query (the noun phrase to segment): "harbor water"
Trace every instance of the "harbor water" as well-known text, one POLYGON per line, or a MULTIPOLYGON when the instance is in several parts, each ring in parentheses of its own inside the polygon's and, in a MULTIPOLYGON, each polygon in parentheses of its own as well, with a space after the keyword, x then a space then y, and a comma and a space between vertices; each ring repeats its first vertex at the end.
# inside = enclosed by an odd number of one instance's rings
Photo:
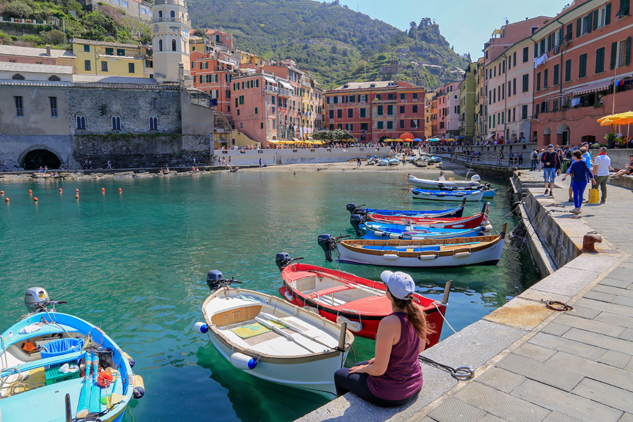
MULTIPOLYGON (((124 421, 176 421, 210 419, 217 421, 291 421, 327 402, 317 395, 260 381, 232 367, 202 335, 194 333, 193 324, 202 320, 201 305, 210 293, 205 281, 207 271, 216 269, 243 282, 242 287, 277 295, 279 272, 273 259, 278 251, 305 257, 305 263, 329 266, 377 280, 383 268, 324 262, 323 252, 316 243, 318 234, 353 234, 345 204, 352 202, 378 208, 431 209, 454 207, 459 203, 431 203, 411 199, 405 173, 336 171, 290 173, 271 169, 188 177, 75 181, 50 181, 5 184, 0 187, 12 201, 0 205, 0 332, 5 330, 27 312, 23 304, 25 289, 35 286, 46 288, 52 300, 68 300, 58 311, 73 314, 99 326, 136 360, 135 372, 144 377, 147 395, 127 408, 124 421), (30 188, 39 201, 35 203, 27 193, 30 188), (80 200, 75 200, 75 189, 79 189, 80 200)), ((440 300, 446 280, 454 280, 446 317, 456 331, 484 317, 539 280, 526 248, 508 241, 499 265, 452 269, 410 270, 421 294, 440 300)), ((512 198, 507 185, 492 185, 500 189, 491 207, 491 221, 497 231, 508 221, 508 233, 519 221, 510 212, 512 198)), ((373 357, 373 341, 358 339, 354 345, 356 360, 373 357)), ((466 215, 481 211, 482 203, 468 203, 466 215)), ((444 324, 442 339, 452 334, 451 328, 444 324)), ((351 353, 347 363, 352 365, 355 357, 351 353)))

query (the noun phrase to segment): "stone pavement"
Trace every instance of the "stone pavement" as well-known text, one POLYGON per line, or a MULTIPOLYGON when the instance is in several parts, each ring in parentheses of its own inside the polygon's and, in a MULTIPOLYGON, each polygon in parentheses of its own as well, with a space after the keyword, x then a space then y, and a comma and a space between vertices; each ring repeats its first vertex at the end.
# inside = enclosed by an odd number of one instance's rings
POLYGON ((554 200, 543 196, 543 188, 530 191, 577 245, 588 226, 602 234, 604 241, 598 246, 599 254, 584 253, 482 320, 475 323, 423 353, 427 357, 452 366, 469 365, 477 370, 473 380, 458 383, 445 372, 423 365, 425 384, 418 400, 403 408, 383 409, 370 405, 350 393, 305 416, 301 421, 411 421, 432 422, 475 421, 484 422, 507 421, 540 421, 551 422, 594 421, 633 422, 633 276, 633 257, 628 253, 633 241, 633 225, 629 225, 629 210, 633 211, 633 194, 630 190, 610 185, 606 205, 584 205, 580 220, 568 212, 574 205, 566 203, 568 182, 557 182, 554 200), (560 300, 573 306, 573 310, 566 312, 554 312, 544 307, 540 300, 560 300))

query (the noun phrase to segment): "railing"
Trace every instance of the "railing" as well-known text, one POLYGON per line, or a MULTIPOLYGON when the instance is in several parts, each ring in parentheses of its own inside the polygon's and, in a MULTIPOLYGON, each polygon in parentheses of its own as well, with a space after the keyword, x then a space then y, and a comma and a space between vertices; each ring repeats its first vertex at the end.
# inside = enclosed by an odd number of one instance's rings
POLYGON ((180 23, 184 23, 188 25, 192 25, 191 24, 189 20, 173 17, 157 17, 159 18, 155 18, 150 22, 154 23, 167 22, 180 23))

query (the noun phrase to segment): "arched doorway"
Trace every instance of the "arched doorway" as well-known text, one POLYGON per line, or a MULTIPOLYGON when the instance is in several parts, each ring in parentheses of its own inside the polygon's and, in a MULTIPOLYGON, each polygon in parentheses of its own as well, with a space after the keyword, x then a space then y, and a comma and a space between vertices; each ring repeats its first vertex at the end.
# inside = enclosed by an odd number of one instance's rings
POLYGON ((569 145, 569 139, 570 141, 569 133, 570 129, 568 125, 566 123, 562 123, 558 126, 557 131, 557 137, 556 141, 558 145, 569 145))
POLYGON ((21 162, 21 166, 26 170, 36 170, 40 167, 44 167, 46 166, 50 169, 59 169, 62 163, 59 157, 54 153, 46 149, 35 149, 26 153, 23 158, 21 162))

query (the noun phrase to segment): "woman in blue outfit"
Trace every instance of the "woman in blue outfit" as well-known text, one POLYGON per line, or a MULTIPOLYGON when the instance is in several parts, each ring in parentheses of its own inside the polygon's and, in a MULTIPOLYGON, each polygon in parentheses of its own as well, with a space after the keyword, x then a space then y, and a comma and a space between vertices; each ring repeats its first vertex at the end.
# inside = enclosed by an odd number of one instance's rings
POLYGON ((583 157, 581 151, 573 151, 573 158, 574 161, 568 170, 566 175, 561 179, 564 181, 569 173, 572 175, 572 182, 573 196, 575 207, 570 213, 578 214, 581 213, 581 209, 585 187, 586 188, 589 179, 594 185, 597 184, 591 171, 583 160, 583 157))

